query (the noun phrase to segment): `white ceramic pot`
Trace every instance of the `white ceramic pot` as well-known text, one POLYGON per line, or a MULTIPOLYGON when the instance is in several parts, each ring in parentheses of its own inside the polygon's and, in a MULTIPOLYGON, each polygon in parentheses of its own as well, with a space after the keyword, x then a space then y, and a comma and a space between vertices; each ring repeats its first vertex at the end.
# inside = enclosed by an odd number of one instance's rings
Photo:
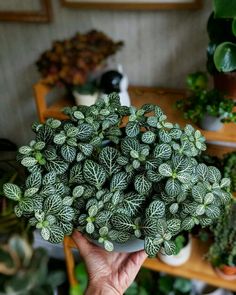
POLYGON ((207 114, 206 113, 200 123, 200 127, 205 130, 213 131, 217 131, 221 129, 223 127, 223 123, 221 121, 222 118, 221 117, 217 117, 211 116, 207 114))
MULTIPOLYGON (((123 244, 115 242, 113 242, 114 248, 114 252, 126 253, 130 253, 139 251, 144 249, 144 240, 139 239, 135 238, 137 239, 130 240, 123 244)), ((102 244, 95 240, 92 240, 93 243, 100 247, 104 248, 102 244)))
POLYGON ((183 248, 180 251, 177 255, 167 255, 161 252, 158 253, 158 256, 160 260, 169 265, 174 266, 178 266, 184 264, 190 258, 192 246, 192 241, 190 237, 187 245, 183 248))
POLYGON ((96 101, 98 97, 98 93, 96 92, 93 94, 83 94, 76 92, 78 91, 73 91, 73 95, 75 99, 76 105, 84 105, 88 106, 93 105, 96 101))

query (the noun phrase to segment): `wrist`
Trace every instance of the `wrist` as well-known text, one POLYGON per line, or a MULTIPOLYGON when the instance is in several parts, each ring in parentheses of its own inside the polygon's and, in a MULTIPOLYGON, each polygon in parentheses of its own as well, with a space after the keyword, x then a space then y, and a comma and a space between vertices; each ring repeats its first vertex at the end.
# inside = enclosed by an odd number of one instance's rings
POLYGON ((85 295, 122 295, 123 293, 118 292, 115 288, 109 285, 104 284, 104 286, 101 282, 100 284, 98 283, 97 285, 93 284, 89 284, 87 289, 85 295))

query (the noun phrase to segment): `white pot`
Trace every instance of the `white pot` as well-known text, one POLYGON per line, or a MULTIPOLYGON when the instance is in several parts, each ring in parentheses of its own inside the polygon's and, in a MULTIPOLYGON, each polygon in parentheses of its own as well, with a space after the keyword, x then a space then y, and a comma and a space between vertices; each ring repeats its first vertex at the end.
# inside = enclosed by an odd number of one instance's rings
MULTIPOLYGON (((113 242, 114 248, 114 252, 126 253, 130 253, 139 251, 144 249, 144 240, 139 239, 135 238, 135 239, 130 240, 123 244, 115 242, 113 242)), ((91 240, 93 243, 100 247, 104 248, 102 244, 95 240, 91 240)))
POLYGON ((217 131, 219 130, 223 127, 223 123, 221 121, 222 117, 217 117, 211 116, 207 114, 206 113, 200 123, 200 127, 205 130, 213 131, 217 131))
POLYGON ((73 93, 73 95, 75 99, 76 105, 84 105, 88 106, 93 105, 96 101, 98 97, 98 93, 96 92, 93 94, 82 94, 74 90, 73 93))
POLYGON ((187 245, 183 248, 180 251, 177 255, 167 255, 163 253, 159 252, 158 255, 159 259, 163 262, 169 265, 174 266, 178 266, 184 264, 190 258, 192 246, 192 241, 190 237, 187 245))

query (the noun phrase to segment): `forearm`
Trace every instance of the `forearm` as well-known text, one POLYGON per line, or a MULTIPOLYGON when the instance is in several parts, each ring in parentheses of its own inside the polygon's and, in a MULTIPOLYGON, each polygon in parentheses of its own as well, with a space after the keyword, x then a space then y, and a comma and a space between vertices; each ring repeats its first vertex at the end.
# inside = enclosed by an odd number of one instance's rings
POLYGON ((88 290, 87 288, 85 295, 123 295, 117 291, 117 290, 110 286, 102 286, 102 283, 101 285, 93 286, 94 285, 88 286, 88 290))

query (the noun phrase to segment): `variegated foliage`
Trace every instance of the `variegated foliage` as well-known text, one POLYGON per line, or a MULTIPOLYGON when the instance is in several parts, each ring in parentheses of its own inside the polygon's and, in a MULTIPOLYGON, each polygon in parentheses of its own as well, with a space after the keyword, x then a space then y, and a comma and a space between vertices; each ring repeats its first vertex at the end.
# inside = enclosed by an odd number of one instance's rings
POLYGON ((7 197, 16 201, 15 212, 18 217, 24 216, 28 218, 31 225, 39 228, 44 239, 57 243, 63 240, 64 235, 70 235, 74 227, 102 243, 109 252, 113 249, 113 242, 123 243, 136 237, 145 240, 145 249, 149 256, 154 256, 162 246, 167 254, 175 253, 174 237, 183 231, 189 231, 196 225, 207 226, 220 216, 222 209, 232 196, 229 191, 230 181, 222 177, 218 169, 197 163, 196 157, 206 148, 203 137, 200 132, 189 125, 182 129, 179 125, 168 122, 166 116, 158 106, 146 104, 139 109, 121 106, 117 95, 113 94, 97 101, 95 105, 66 108, 65 113, 69 116, 69 120, 63 121, 48 119, 45 124, 34 123, 33 127, 36 137, 29 145, 20 148, 18 158, 27 169, 29 174, 22 188, 12 184, 5 184, 4 191, 7 197), (126 117, 126 124, 122 121, 126 117))

